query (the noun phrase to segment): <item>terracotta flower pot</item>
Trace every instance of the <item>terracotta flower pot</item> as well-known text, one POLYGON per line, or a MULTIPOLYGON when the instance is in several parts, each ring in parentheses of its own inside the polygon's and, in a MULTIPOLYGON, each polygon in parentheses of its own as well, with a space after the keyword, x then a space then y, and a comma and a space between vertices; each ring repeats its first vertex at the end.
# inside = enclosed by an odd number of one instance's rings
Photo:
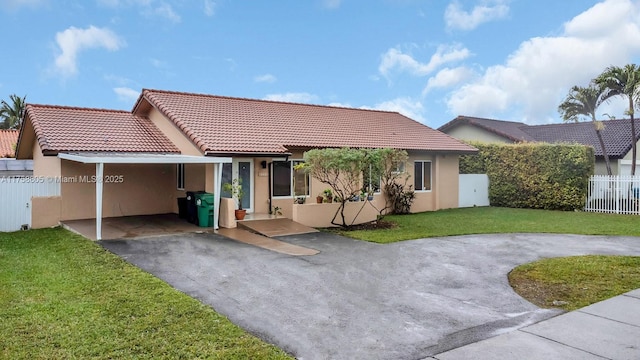
POLYGON ((245 218, 246 214, 246 210, 244 209, 240 210, 235 210, 235 214, 236 220, 243 220, 245 218))
POLYGON ((323 196, 317 196, 317 198, 316 199, 318 204, 321 204, 322 203, 324 199, 323 196))

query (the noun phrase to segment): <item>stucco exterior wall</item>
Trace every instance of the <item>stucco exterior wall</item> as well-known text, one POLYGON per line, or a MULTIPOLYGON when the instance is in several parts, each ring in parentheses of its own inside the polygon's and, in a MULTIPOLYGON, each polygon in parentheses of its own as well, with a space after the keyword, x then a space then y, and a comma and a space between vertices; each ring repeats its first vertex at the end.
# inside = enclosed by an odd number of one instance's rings
MULTIPOLYGON (((105 164, 104 173, 105 180, 103 192, 103 217, 112 217, 170 213, 175 211, 175 170, 171 170, 176 166, 171 164, 151 165, 105 164), (118 180, 121 175, 122 183, 118 180)), ((61 184, 61 220, 95 218, 96 211, 95 188, 95 183, 90 180, 95 174, 95 164, 84 164, 63 160, 61 164, 62 176, 65 180, 61 184)))
POLYGON ((511 141, 501 136, 483 129, 474 126, 466 125, 460 125, 446 131, 447 134, 457 139, 471 141, 469 140, 477 141, 493 143, 514 143, 511 141))
POLYGON ((61 160, 56 156, 44 156, 42 152, 38 143, 34 141, 33 148, 33 177, 44 177, 57 178, 61 176, 61 160))
MULTIPOLYGON (((331 221, 338 210, 340 205, 339 203, 327 203, 319 204, 315 203, 315 198, 314 201, 303 204, 296 204, 292 206, 292 220, 311 227, 334 227, 331 221)), ((378 210, 384 206, 384 200, 380 194, 374 196, 374 200, 371 202, 367 201, 347 202, 344 210, 345 220, 348 225, 366 223, 376 220, 378 214, 378 210)), ((335 221, 338 225, 342 223, 342 218, 339 213, 335 221)))
POLYGON ((156 109, 152 108, 148 115, 149 118, 158 128, 161 131, 176 145, 183 155, 188 155, 199 156, 203 155, 202 151, 193 144, 172 121, 168 119, 156 109))
POLYGON ((61 214, 61 208, 62 198, 59 196, 53 196, 51 197, 32 197, 31 219, 32 217, 31 226, 34 229, 51 227, 59 225, 61 214))
POLYGON ((415 191, 416 196, 411 208, 412 213, 438 210, 458 207, 459 165, 458 161, 459 157, 453 154, 445 154, 411 153, 406 165, 406 170, 410 175, 407 185, 414 185, 414 162, 418 160, 428 161, 432 161, 432 191, 415 191))

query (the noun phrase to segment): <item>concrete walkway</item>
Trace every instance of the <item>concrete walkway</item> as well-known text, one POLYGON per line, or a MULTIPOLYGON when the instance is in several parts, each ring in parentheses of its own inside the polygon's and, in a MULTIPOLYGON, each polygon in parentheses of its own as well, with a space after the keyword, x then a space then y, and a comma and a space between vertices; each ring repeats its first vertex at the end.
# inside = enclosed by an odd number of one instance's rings
POLYGON ((441 360, 488 359, 497 360, 518 359, 543 360, 564 359, 568 360, 609 359, 640 359, 640 288, 627 293, 592 305, 576 311, 571 312, 485 340, 474 343, 439 354, 429 358, 441 360))

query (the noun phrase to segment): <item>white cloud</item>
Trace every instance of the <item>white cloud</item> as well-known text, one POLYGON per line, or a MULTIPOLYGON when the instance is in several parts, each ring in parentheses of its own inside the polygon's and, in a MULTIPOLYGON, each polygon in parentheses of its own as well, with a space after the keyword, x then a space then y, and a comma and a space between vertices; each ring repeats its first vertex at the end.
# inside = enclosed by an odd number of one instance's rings
POLYGON ((124 41, 120 39, 117 35, 107 28, 99 28, 92 26, 85 29, 80 29, 75 27, 71 27, 63 31, 56 34, 56 42, 60 53, 55 59, 55 68, 64 76, 69 76, 77 74, 77 58, 79 53, 87 49, 98 48, 103 48, 113 52, 125 45, 124 41))
POLYGON ((181 17, 175 12, 170 4, 162 2, 160 5, 146 12, 152 16, 156 15, 157 16, 165 18, 174 23, 178 23, 181 21, 181 17))
POLYGON ((167 62, 154 58, 150 58, 150 62, 152 66, 158 69, 165 69, 169 67, 167 62))
POLYGON ((256 76, 254 79, 255 82, 260 82, 273 83, 277 81, 277 79, 274 75, 270 74, 263 74, 265 75, 256 76))
POLYGON ((483 0, 470 11, 465 11, 458 0, 455 0, 446 7, 444 18, 448 29, 472 30, 484 23, 504 18, 509 14, 508 0, 483 0))
POLYGON ((319 101, 318 96, 307 93, 286 93, 282 94, 268 94, 262 99, 266 100, 286 102, 301 103, 318 103, 319 101))
POLYGON ((384 76, 388 78, 392 71, 405 72, 419 76, 424 76, 434 71, 439 67, 447 63, 459 61, 466 59, 471 55, 470 51, 459 44, 451 45, 440 45, 430 59, 428 63, 421 63, 413 58, 411 55, 407 54, 396 48, 389 49, 382 57, 382 60, 378 68, 379 72, 384 76))
POLYGON ((407 97, 402 98, 398 98, 388 101, 383 102, 375 105, 373 109, 397 112, 405 116, 417 121, 422 122, 426 122, 423 116, 424 108, 421 102, 412 99, 407 97))
POLYGON ((210 16, 211 16, 215 15, 215 12, 216 2, 212 0, 204 0, 204 11, 205 15, 210 16))
POLYGON ((445 68, 441 70, 434 76, 429 79, 425 88, 423 92, 423 95, 431 90, 436 88, 440 88, 451 87, 459 84, 464 81, 476 76, 476 73, 471 69, 465 66, 462 66, 454 68, 445 68))
MULTIPOLYGON (((164 1, 148 0, 98 0, 98 3, 104 6, 115 8, 133 6, 141 8, 140 13, 145 16, 151 18, 158 17, 167 19, 173 23, 177 23, 181 22, 181 17, 173 8, 170 3, 164 1)), ((208 10, 207 6, 212 0, 205 0, 205 12, 208 10)))
POLYGON ((139 91, 126 87, 117 87, 112 90, 117 94, 119 100, 130 103, 135 102, 138 98, 140 94, 139 91))
POLYGON ((48 0, 1 0, 0 5, 4 8, 10 10, 16 10, 22 7, 26 7, 35 8, 39 7, 40 5, 44 5, 48 3, 48 0))
POLYGON ((342 0, 323 0, 323 5, 325 8, 334 9, 340 7, 342 0))
POLYGON ((555 37, 537 37, 523 42, 518 49, 509 56, 504 65, 498 65, 487 68, 480 78, 455 90, 446 101, 453 115, 466 115, 496 117, 508 117, 513 120, 525 121, 531 123, 545 123, 558 118, 557 107, 573 85, 584 86, 608 66, 613 65, 625 65, 640 56, 640 4, 627 0, 606 0, 594 6, 566 23, 562 35, 555 37), (605 27, 601 26, 602 21, 606 23, 605 27))

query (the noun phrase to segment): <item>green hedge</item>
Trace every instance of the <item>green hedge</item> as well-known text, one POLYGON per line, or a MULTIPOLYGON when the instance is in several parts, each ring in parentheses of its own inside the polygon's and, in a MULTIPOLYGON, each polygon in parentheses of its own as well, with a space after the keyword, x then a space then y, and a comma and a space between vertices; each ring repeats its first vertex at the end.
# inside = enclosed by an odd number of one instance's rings
POLYGON ((593 174, 595 158, 593 148, 581 145, 532 143, 514 144, 492 144, 471 142, 471 145, 479 149, 478 155, 465 155, 460 157, 460 174, 487 174, 490 182, 489 191, 489 198, 492 206, 557 210, 572 210, 584 208, 589 177, 593 174))

